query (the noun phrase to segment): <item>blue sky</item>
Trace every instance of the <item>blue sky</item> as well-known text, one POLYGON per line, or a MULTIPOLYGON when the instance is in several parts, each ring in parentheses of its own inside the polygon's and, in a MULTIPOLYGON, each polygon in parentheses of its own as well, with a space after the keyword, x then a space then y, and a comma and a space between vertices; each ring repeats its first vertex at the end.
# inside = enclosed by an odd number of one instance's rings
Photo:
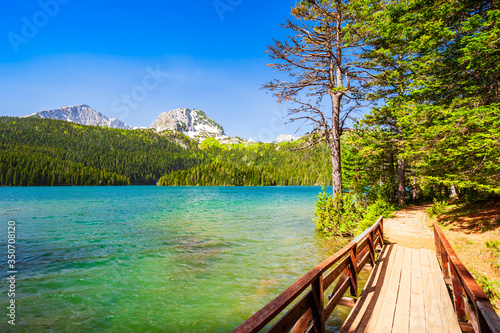
POLYGON ((133 126, 149 126, 160 113, 179 107, 198 108, 223 125, 228 135, 267 141, 282 133, 293 133, 297 125, 284 125, 282 117, 286 111, 269 93, 260 89, 262 85, 278 75, 265 65, 271 61, 265 53, 266 47, 274 38, 283 38, 285 34, 280 25, 289 14, 295 0, 266 1, 262 0, 200 0, 196 1, 148 0, 140 1, 25 0, 3 3, 0 13, 0 116, 18 116, 68 105, 87 104, 111 118, 116 117, 133 126))

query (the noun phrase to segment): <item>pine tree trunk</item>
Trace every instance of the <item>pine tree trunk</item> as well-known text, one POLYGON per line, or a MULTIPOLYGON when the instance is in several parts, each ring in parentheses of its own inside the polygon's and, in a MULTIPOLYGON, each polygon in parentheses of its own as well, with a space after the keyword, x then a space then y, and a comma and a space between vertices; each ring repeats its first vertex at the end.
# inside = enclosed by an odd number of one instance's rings
POLYGON ((335 149, 331 152, 332 162, 332 178, 333 194, 334 196, 339 193, 341 194, 342 192, 342 187, 341 166, 341 162, 340 149, 335 149))
POLYGON ((453 187, 452 192, 454 192, 455 196, 456 194, 457 199, 461 199, 461 195, 459 191, 458 187, 455 183, 452 187, 453 187))
POLYGON ((338 194, 342 195, 342 184, 341 161, 341 150, 340 135, 341 133, 339 124, 340 110, 341 95, 331 94, 332 106, 332 124, 331 143, 329 146, 332 159, 332 175, 333 197, 338 194))
POLYGON ((417 179, 415 174, 413 174, 413 184, 412 197, 414 201, 417 200, 420 190, 419 192, 419 186, 417 182, 417 179))
POLYGON ((397 163, 397 167, 398 187, 398 202, 399 206, 405 206, 406 202, 405 197, 405 172, 406 164, 404 159, 399 159, 397 163))
MULTIPOLYGON (((396 173, 397 173, 394 166, 395 165, 394 160, 394 153, 391 151, 389 154, 389 176, 386 176, 386 172, 384 172, 384 167, 382 164, 380 167, 380 173, 383 177, 382 182, 386 184, 389 183, 391 188, 396 185, 396 181, 395 180, 397 177, 396 173)), ((392 190, 389 198, 392 203, 396 200, 396 194, 392 190)))

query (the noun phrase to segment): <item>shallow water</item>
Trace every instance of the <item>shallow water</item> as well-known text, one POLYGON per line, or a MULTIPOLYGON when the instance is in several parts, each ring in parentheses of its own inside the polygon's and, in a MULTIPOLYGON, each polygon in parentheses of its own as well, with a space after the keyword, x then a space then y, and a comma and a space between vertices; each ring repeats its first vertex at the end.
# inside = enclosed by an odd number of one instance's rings
MULTIPOLYGON (((0 331, 10 330, 7 320, 7 221, 16 221, 17 248, 16 311, 16 331, 35 332, 229 332, 313 267, 342 246, 317 234, 312 221, 315 199, 320 187, 176 187, 131 186, 127 187, 58 187, 0 188, 0 276, 1 280, 0 311, 0 331)), ((334 312, 328 324, 330 331, 335 331, 345 318, 347 310, 334 312)))

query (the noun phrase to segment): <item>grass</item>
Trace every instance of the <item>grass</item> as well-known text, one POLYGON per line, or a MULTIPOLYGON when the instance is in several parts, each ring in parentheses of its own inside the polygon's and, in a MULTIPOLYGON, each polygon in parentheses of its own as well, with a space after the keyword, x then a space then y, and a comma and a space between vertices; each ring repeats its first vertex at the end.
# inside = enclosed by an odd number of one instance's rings
POLYGON ((485 243, 486 247, 489 249, 493 258, 490 261, 494 269, 499 270, 500 270, 500 241, 496 239, 486 240, 485 243))
POLYGON ((476 281, 486 294, 489 298, 492 305, 496 310, 500 309, 500 283, 497 282, 490 279, 485 275, 473 268, 472 267, 471 273, 476 281))

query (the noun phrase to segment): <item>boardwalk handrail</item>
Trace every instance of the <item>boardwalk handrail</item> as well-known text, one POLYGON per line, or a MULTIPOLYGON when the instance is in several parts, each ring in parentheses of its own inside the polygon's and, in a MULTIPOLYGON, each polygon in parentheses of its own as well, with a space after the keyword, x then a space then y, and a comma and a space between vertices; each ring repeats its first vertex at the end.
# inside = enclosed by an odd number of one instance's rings
POLYGON ((312 269, 291 286, 235 329, 232 333, 258 332, 273 320, 279 316, 281 312, 310 287, 309 291, 282 316, 274 324, 267 332, 304 332, 311 328, 320 333, 325 332, 325 325, 326 321, 337 305, 354 306, 354 299, 342 297, 349 288, 352 296, 357 298, 358 284, 357 275, 369 261, 373 268, 375 261, 375 249, 378 243, 383 247, 383 217, 381 216, 373 225, 336 253, 312 269), (338 280, 325 306, 325 297, 324 293, 334 281, 338 280))
POLYGON ((437 254, 440 259, 441 269, 446 282, 452 286, 454 308, 463 331, 480 333, 489 332, 500 333, 500 319, 494 310, 487 296, 477 283, 470 273, 461 262, 449 243, 438 224, 434 221, 434 236, 437 254))

